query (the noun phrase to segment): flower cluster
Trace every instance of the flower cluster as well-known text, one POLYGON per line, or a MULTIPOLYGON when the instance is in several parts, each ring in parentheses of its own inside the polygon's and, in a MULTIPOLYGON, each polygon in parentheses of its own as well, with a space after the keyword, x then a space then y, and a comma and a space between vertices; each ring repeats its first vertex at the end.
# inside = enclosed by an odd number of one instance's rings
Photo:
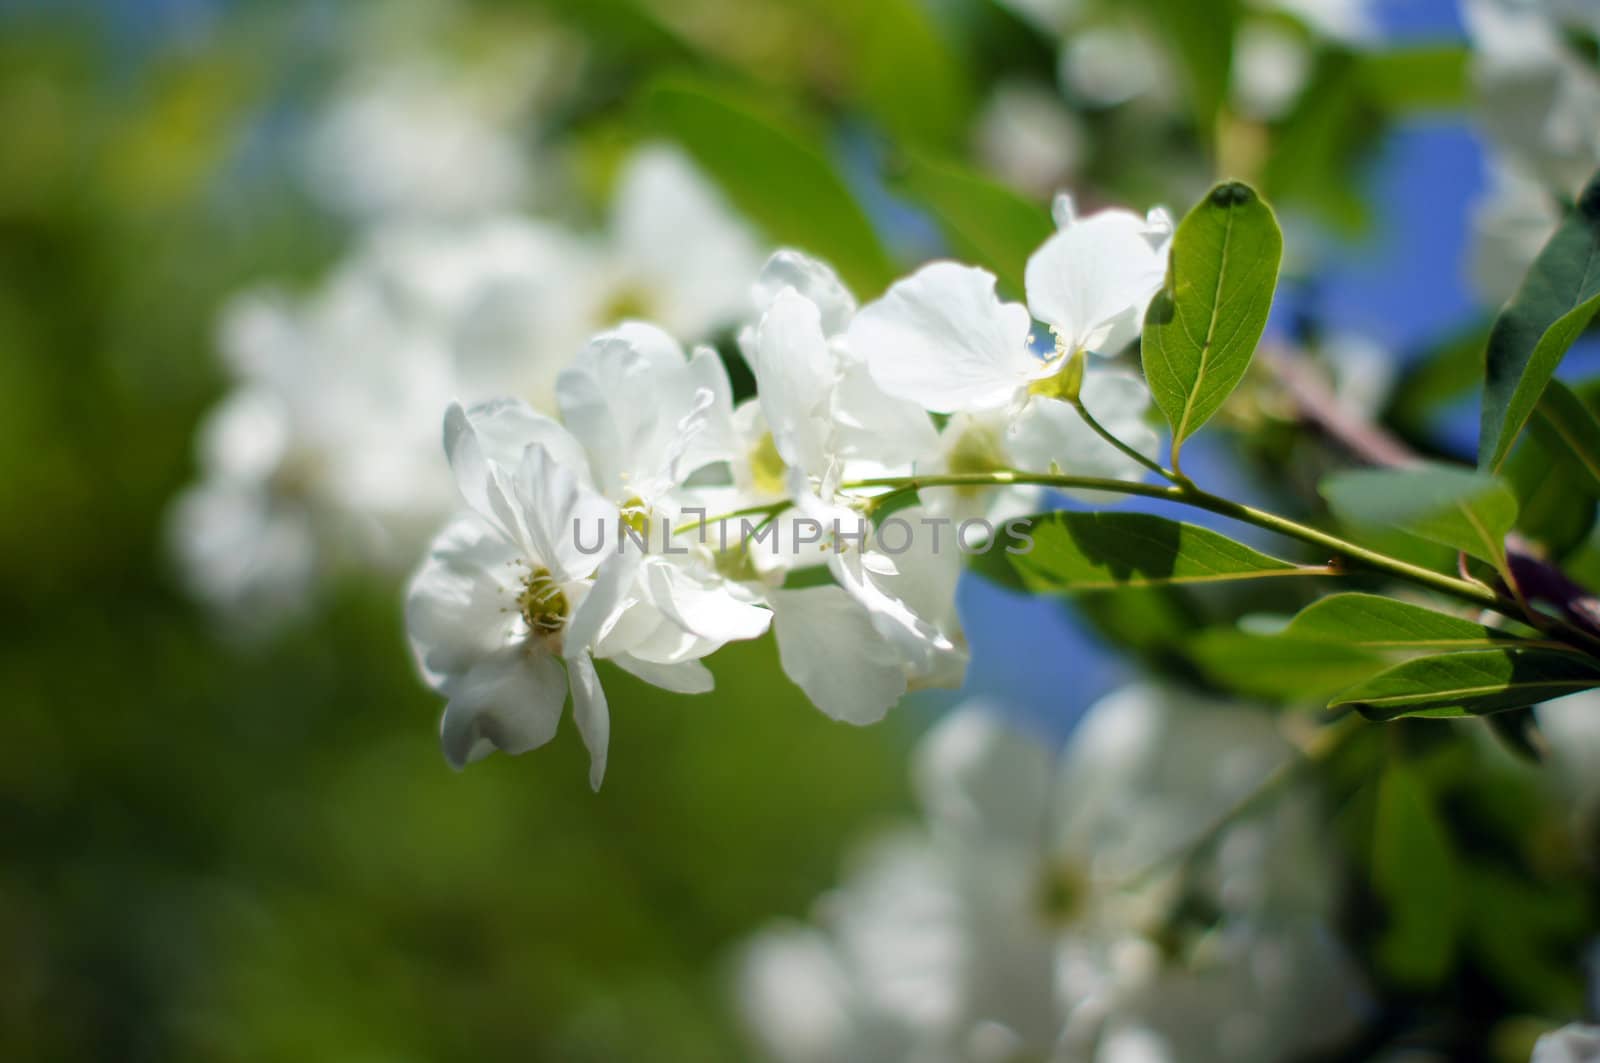
POLYGON ((198 456, 203 479, 177 500, 171 520, 175 551, 194 590, 237 625, 259 628, 304 606, 319 574, 343 560, 388 567, 409 563, 456 501, 438 457, 438 425, 444 403, 453 395, 470 402, 511 394, 553 412, 556 375, 569 355, 596 331, 632 315, 649 314, 687 339, 708 338, 743 315, 749 276, 761 263, 755 239, 680 152, 646 145, 620 171, 608 230, 594 234, 503 213, 443 224, 413 217, 374 226, 353 255, 307 298, 264 290, 239 296, 224 314, 219 342, 235 387, 201 427, 198 456))
POLYGON ((767 1055, 784 1063, 958 1059, 1269 1060, 1328 1050, 1359 1025, 1364 994, 1360 978, 1328 928, 1335 868, 1317 836, 1315 799, 1306 788, 1291 787, 1237 815, 1242 802, 1290 764, 1295 754, 1265 713, 1218 704, 1162 687, 1133 685, 1092 706, 1060 759, 974 704, 947 717, 923 740, 914 764, 924 823, 877 840, 859 856, 843 885, 817 901, 815 925, 783 924, 758 933, 741 951, 737 989, 741 1013, 767 1055))
POLYGON ((959 685, 967 659, 954 601, 964 535, 1041 504, 1020 488, 982 494, 954 485, 921 492, 914 500, 872 488, 880 477, 1021 469, 1137 479, 1158 438, 1143 420, 1150 396, 1137 375, 1086 364, 1088 354, 1115 355, 1136 336, 1147 304, 1163 282, 1173 225, 1166 214, 1107 210, 1079 219, 1064 196, 1057 205, 1058 228, 1028 261, 1026 305, 1001 301, 993 274, 949 261, 926 265, 863 308, 827 265, 790 250, 773 255, 754 282, 754 318, 738 335, 757 393, 735 407, 723 362, 709 347, 687 353, 666 330, 637 320, 598 334, 555 380, 556 420, 513 398, 449 409, 444 441, 459 492, 470 509, 441 532, 410 589, 407 624, 426 681, 448 699, 441 731, 446 755, 457 767, 497 749, 522 753, 553 736, 570 686, 575 719, 590 751, 594 786, 604 772, 610 721, 592 661, 601 658, 668 690, 699 693, 713 684, 702 659, 726 643, 774 631, 783 671, 830 717, 860 724, 877 720, 911 688, 959 685), (1035 341, 1034 318, 1046 322, 1054 342, 1041 352, 1035 341))

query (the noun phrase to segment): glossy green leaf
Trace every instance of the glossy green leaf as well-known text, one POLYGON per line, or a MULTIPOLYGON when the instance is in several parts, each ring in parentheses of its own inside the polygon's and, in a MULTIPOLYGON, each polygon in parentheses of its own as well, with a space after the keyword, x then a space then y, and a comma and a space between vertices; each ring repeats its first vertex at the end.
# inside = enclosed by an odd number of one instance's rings
POLYGON ((1600 308, 1600 177, 1598 173, 1583 191, 1574 210, 1550 238, 1528 272, 1519 291, 1496 320, 1489 339, 1487 369, 1480 430, 1479 466, 1493 471, 1503 463, 1566 352, 1600 308))
POLYGON ((1350 526, 1398 529, 1498 565, 1503 561, 1505 536, 1515 524, 1518 509, 1514 493, 1502 480, 1474 470, 1442 465, 1430 465, 1399 469, 1366 469, 1339 473, 1324 480, 1319 489, 1337 516, 1350 526))
POLYGON ((1563 383, 1553 380, 1548 384, 1535 409, 1532 428, 1547 447, 1570 455, 1586 479, 1591 491, 1600 493, 1600 423, 1582 399, 1563 383))
POLYGON ((863 298, 877 293, 892 279, 894 269, 867 217, 819 145, 819 139, 794 120, 760 104, 744 94, 707 79, 676 75, 658 81, 644 93, 641 120, 651 132, 672 137, 684 146, 721 187, 734 205, 775 240, 827 258, 863 298))
POLYGON ((1384 668, 1385 661, 1372 651, 1351 642, 1298 638, 1287 634, 1260 635, 1227 628, 1206 630, 1183 641, 1181 648, 1186 658, 1209 682, 1239 695, 1292 704, 1324 704, 1329 697, 1384 668))
POLYGON ((1037 592, 1072 592, 1169 584, 1196 584, 1269 577, 1323 574, 1320 569, 1309 569, 1269 556, 1205 528, 1147 514, 1059 512, 1032 518, 1029 527, 1033 548, 1009 557, 1025 586, 1037 592))
POLYGON ((1166 286, 1153 299, 1145 319, 1142 347, 1144 371, 1156 402, 1172 427, 1174 464, 1182 444, 1218 410, 1243 377, 1262 334, 1272 302, 1283 241, 1271 208, 1247 185, 1235 182, 1218 185, 1184 217, 1175 235, 1166 286))
POLYGON ((1054 230, 1048 210, 1012 190, 957 164, 913 154, 897 186, 904 194, 928 208, 960 258, 989 268, 1014 295, 1024 291, 1024 272, 1027 259, 1054 230))
POLYGON ((1506 648, 1470 651, 1417 658, 1403 662, 1342 692, 1330 702, 1330 707, 1354 706, 1371 719, 1389 720, 1407 716, 1445 718, 1479 715, 1523 707, 1600 685, 1600 664, 1573 653, 1541 648, 1506 648))
POLYGON ((1546 556, 1559 559, 1583 542, 1596 518, 1596 496, 1594 483, 1580 461, 1559 440, 1536 429, 1521 439, 1507 462, 1502 466, 1501 475, 1512 489, 1518 501, 1517 531, 1521 536, 1540 547, 1546 556))
POLYGON ((1515 636, 1474 622, 1403 601, 1372 594, 1349 592, 1324 597, 1297 614, 1282 634, 1287 638, 1306 640, 1325 640, 1375 651, 1452 650, 1500 646, 1521 641, 1515 636))
POLYGON ((1404 764, 1389 764, 1379 781, 1373 839, 1372 878, 1386 908, 1386 927, 1376 949, 1379 962, 1397 981, 1414 986, 1436 985, 1451 969, 1461 926, 1460 868, 1447 829, 1434 807, 1432 797, 1416 771, 1404 764))

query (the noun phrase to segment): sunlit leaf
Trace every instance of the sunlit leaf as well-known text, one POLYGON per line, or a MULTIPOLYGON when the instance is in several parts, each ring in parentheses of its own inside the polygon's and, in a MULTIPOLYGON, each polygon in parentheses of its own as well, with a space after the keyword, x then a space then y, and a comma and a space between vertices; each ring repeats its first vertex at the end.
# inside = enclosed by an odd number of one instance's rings
POLYGON ((1272 211, 1249 186, 1236 182, 1217 185, 1183 220, 1176 231, 1166 286, 1151 303, 1144 325, 1142 354, 1146 377, 1156 402, 1172 426, 1174 463, 1182 443, 1218 410, 1243 377, 1263 331, 1273 299, 1283 239, 1272 211))
POLYGON ((1522 707, 1600 686, 1600 663, 1569 652, 1540 648, 1507 648, 1444 654, 1407 660, 1342 692, 1330 702, 1330 707, 1354 706, 1371 719, 1389 720, 1408 716, 1446 718, 1485 714, 1522 707))
POLYGON ((1335 474, 1321 482, 1320 491, 1340 519, 1351 526, 1398 529, 1498 565, 1503 561, 1505 536, 1513 528, 1517 514, 1516 498, 1509 487, 1497 478, 1469 469, 1438 465, 1398 469, 1364 469, 1335 474))
POLYGON ((1479 444, 1479 466, 1491 470, 1500 468, 1566 352, 1600 308, 1600 177, 1598 173, 1583 191, 1574 210, 1550 238, 1528 272, 1518 292, 1498 318, 1490 335, 1479 444))
POLYGON ((934 22, 930 5, 914 0, 874 0, 869 4, 854 0, 833 0, 834 16, 840 21, 844 39, 854 50, 848 69, 856 96, 903 143, 955 146, 968 125, 974 93, 962 54, 945 39, 934 22))
POLYGON ((754 101, 748 95, 709 80, 685 76, 664 77, 647 90, 642 105, 643 122, 651 132, 677 139, 721 186, 734 205, 778 242, 800 248, 829 260, 862 297, 874 294, 890 281, 894 270, 868 219, 813 135, 796 121, 754 101))
POLYGON ((1351 592, 1336 594, 1320 599, 1296 615, 1282 635, 1295 639, 1332 641, 1376 651, 1472 649, 1506 645, 1520 641, 1514 635, 1418 605, 1378 595, 1351 592))
POLYGON ((1241 695, 1290 703, 1324 703, 1327 698, 1383 668, 1384 660, 1370 650, 1352 642, 1298 638, 1288 634, 1261 635, 1226 628, 1206 630, 1182 642, 1182 651, 1208 681, 1241 695))
POLYGON ((1027 588, 1043 592, 1070 592, 1181 583, 1210 583, 1270 577, 1325 574, 1321 569, 1307 568, 1269 556, 1205 528, 1147 514, 1059 512, 1033 518, 1028 528, 1033 547, 1009 558, 1027 588))
POLYGON ((912 154, 898 187, 910 198, 928 207, 954 249, 963 259, 990 269, 1013 294, 1022 294, 1025 261, 1052 232, 1053 225, 1048 210, 1008 188, 958 164, 912 154))

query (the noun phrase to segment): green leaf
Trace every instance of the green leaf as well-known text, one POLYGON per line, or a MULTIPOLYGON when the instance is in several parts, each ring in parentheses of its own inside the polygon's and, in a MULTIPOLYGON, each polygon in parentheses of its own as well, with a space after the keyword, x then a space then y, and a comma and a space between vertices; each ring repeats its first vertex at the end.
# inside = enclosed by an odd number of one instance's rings
POLYGON ((1526 706, 1600 685, 1600 664, 1570 652, 1539 648, 1506 648, 1472 651, 1417 658, 1403 662, 1344 691, 1330 702, 1330 707, 1354 706, 1371 719, 1388 720, 1404 717, 1449 718, 1487 714, 1526 706))
POLYGON ((794 246, 829 260, 862 297, 878 292, 893 278, 893 267, 868 219, 814 136, 800 123, 759 104, 743 93, 707 79, 678 75, 661 78, 645 92, 641 106, 642 122, 650 132, 669 136, 681 143, 720 186, 736 207, 765 231, 773 241, 794 246))
POLYGON ((1397 981, 1414 986, 1434 985, 1444 978, 1452 967, 1461 923, 1460 870, 1450 837, 1421 778, 1407 765, 1389 764, 1379 781, 1373 839, 1372 878, 1387 910, 1387 927, 1376 948, 1379 961, 1397 981))
POLYGON ((906 171, 897 184, 899 191, 929 208, 955 251, 962 257, 992 270, 1008 290, 1018 295, 1024 291, 1024 272, 1027 258, 1052 233, 1053 225, 1048 210, 1006 187, 955 163, 936 160, 929 156, 911 154, 906 171))
POLYGON ((1514 635, 1424 607, 1378 595, 1350 592, 1324 597, 1297 614, 1284 631, 1282 637, 1305 640, 1325 640, 1375 651, 1468 649, 1500 646, 1520 641, 1514 635))
POLYGON ((1338 692, 1382 669, 1385 661, 1372 652, 1352 642, 1298 638, 1288 634, 1261 635, 1226 628, 1206 630, 1183 641, 1182 652, 1209 682, 1241 695, 1278 702, 1321 704, 1338 692))
POLYGON ((1505 483, 1485 473, 1445 465, 1429 465, 1410 468, 1358 470, 1336 474, 1322 481, 1320 491, 1341 521, 1356 527, 1396 528, 1500 566, 1503 562, 1505 537, 1515 524, 1517 509, 1516 497, 1505 483))
POLYGON ((1180 445, 1216 412, 1243 377, 1264 328, 1273 297, 1283 241, 1273 212, 1249 186, 1235 182, 1218 185, 1183 219, 1175 234, 1166 286, 1152 301, 1145 319, 1142 348, 1145 373, 1155 399, 1173 429, 1172 457, 1176 465, 1180 445))
POLYGON ((832 17, 838 21, 841 41, 849 44, 853 52, 840 70, 855 83, 851 86, 863 105, 902 143, 958 146, 969 120, 974 94, 963 56, 947 42, 934 21, 929 6, 916 0, 832 0, 832 17))
POLYGON ((1479 466, 1491 470, 1499 469, 1567 350, 1600 308, 1600 176, 1598 172, 1582 192, 1575 208, 1547 242, 1527 274, 1519 291, 1498 317, 1490 334, 1479 446, 1479 466))
POLYGON ((1569 454, 1583 473, 1590 491, 1600 495, 1600 423, 1584 402, 1569 388, 1559 381, 1551 380, 1535 408, 1532 429, 1548 448, 1569 454))
POLYGON ((1456 45, 1425 45, 1417 47, 1397 48, 1358 53, 1359 74, 1366 99, 1387 113, 1399 114, 1462 108, 1469 102, 1471 86, 1468 66, 1469 50, 1456 45))
POLYGON ((1580 462, 1560 441, 1538 430, 1537 417, 1534 422, 1536 430, 1521 439, 1500 472, 1518 499, 1517 531, 1541 547, 1546 556, 1562 559, 1583 541, 1596 520, 1596 497, 1592 481, 1580 462))
POLYGON ((1147 514, 1058 512, 1032 518, 1028 528, 1033 548, 1008 556, 1026 588, 1039 592, 1074 592, 1155 585, 1208 583, 1268 577, 1327 574, 1320 569, 1302 567, 1264 554, 1205 528, 1147 514))
POLYGON ((1313 213, 1318 219, 1345 233, 1358 233, 1368 225, 1369 213, 1354 177, 1357 167, 1370 156, 1382 130, 1381 114, 1365 99, 1359 58, 1347 49, 1329 48, 1319 55, 1307 84, 1291 112, 1271 127, 1270 153, 1261 171, 1262 188, 1275 200, 1313 213))

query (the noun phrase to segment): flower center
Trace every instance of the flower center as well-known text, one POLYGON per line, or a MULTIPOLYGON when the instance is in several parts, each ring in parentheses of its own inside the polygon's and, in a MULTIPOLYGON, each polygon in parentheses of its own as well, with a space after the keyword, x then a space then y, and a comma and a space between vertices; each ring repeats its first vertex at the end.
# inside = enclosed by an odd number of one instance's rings
MULTIPOLYGON (((983 474, 1006 468, 1007 462, 999 441, 994 433, 984 428, 971 427, 961 433, 954 446, 948 453, 946 461, 949 472, 956 474, 983 474)), ((975 485, 953 488, 957 493, 965 497, 981 494, 984 489, 975 485)))
POLYGON ((1047 925, 1062 928, 1072 923, 1081 913, 1090 892, 1088 881, 1075 865, 1064 863, 1054 863, 1046 867, 1037 887, 1036 899, 1037 909, 1047 925))
POLYGON ((531 631, 545 636, 562 630, 566 622, 569 606, 565 596, 548 568, 539 567, 532 570, 523 582, 523 588, 517 598, 518 610, 531 631))
POLYGON ((636 495, 626 500, 619 508, 619 517, 621 524, 640 537, 647 537, 649 530, 649 508, 642 498, 636 495))
POLYGON ((601 320, 609 326, 628 320, 648 320, 655 317, 656 301, 651 292, 637 283, 626 283, 615 289, 601 309, 601 320))
POLYGON ((1052 376, 1037 380, 1029 385, 1029 394, 1054 399, 1071 404, 1078 402, 1085 370, 1085 352, 1080 348, 1066 357, 1063 367, 1052 376))
POLYGON ((749 454, 748 461, 751 472, 752 486, 763 495, 783 495, 786 490, 786 466, 776 447, 772 434, 768 432, 763 435, 749 454))

